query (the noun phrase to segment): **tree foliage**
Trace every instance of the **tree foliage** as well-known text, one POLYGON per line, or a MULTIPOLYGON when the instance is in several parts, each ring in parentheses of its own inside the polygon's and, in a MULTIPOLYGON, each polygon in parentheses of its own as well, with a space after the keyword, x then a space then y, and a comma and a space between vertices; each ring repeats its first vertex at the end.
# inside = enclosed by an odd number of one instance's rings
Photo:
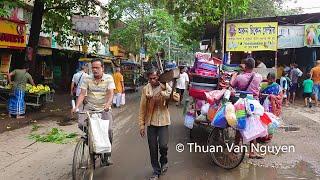
POLYGON ((18 7, 22 7, 23 5, 24 4, 20 1, 6 0, 0 0, 0 17, 8 17, 9 14, 10 16, 10 10, 13 8, 18 7))
POLYGON ((287 0, 252 0, 250 4, 249 5, 248 11, 245 13, 241 13, 243 14, 238 17, 234 17, 230 16, 229 18, 248 18, 267 17, 275 16, 290 15, 297 14, 301 13, 301 9, 289 9, 285 7, 284 6, 285 2, 289 1, 287 0))
POLYGON ((164 9, 153 9, 145 12, 143 19, 141 18, 129 18, 123 22, 127 25, 123 28, 114 29, 111 31, 110 42, 114 44, 120 44, 126 48, 129 52, 138 53, 141 46, 141 39, 144 38, 146 42, 145 46, 150 54, 154 53, 166 44, 164 43, 170 36, 172 42, 178 42, 179 35, 177 30, 178 26, 176 26, 175 22, 172 16, 164 9), (141 32, 143 28, 144 33, 141 32))

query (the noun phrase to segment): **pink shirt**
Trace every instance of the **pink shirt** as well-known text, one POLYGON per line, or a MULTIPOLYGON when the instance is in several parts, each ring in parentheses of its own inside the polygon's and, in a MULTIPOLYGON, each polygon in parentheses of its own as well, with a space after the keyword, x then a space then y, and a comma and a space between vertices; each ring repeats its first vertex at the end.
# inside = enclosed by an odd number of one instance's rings
POLYGON ((238 75, 234 80, 230 82, 231 86, 235 88, 237 90, 243 91, 247 91, 252 92, 254 97, 256 98, 259 96, 260 88, 260 84, 262 81, 262 77, 260 74, 256 73, 254 73, 254 76, 251 83, 248 88, 249 89, 245 89, 247 86, 250 80, 253 73, 245 73, 238 75))

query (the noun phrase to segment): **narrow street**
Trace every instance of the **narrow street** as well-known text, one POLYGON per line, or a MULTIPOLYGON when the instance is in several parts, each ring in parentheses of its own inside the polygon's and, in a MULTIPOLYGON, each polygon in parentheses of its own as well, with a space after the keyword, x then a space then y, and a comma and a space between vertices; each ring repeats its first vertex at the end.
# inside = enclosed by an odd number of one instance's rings
MULTIPOLYGON (((203 180, 208 179, 248 179, 252 180, 269 179, 319 179, 320 170, 319 135, 319 109, 313 108, 314 116, 310 117, 304 116, 306 110, 300 107, 286 109, 284 113, 284 124, 294 126, 298 126, 299 130, 295 132, 291 132, 281 128, 276 134, 272 144, 291 144, 295 146, 296 152, 292 153, 281 153, 277 155, 268 154, 263 160, 250 160, 246 157, 244 161, 238 168, 228 171, 215 166, 207 155, 202 153, 192 153, 185 151, 180 153, 175 150, 176 144, 181 143, 186 144, 189 140, 189 132, 183 125, 182 107, 171 105, 170 109, 172 121, 170 128, 169 159, 169 169, 166 175, 159 179, 203 180), (298 113, 297 108, 301 108, 298 113), (308 149, 304 148, 308 145, 308 149)), ((23 128, 11 131, 0 134, 0 144, 1 148, 0 155, 1 160, 0 167, 0 175, 1 179, 9 179, 13 180, 18 179, 50 179, 54 180, 59 179, 71 179, 71 173, 72 159, 75 143, 61 145, 49 143, 33 143, 33 140, 27 139, 32 127, 28 126, 23 128)), ((139 93, 128 94, 128 100, 126 106, 121 109, 117 109, 113 110, 115 117, 115 140, 113 146, 113 159, 114 165, 109 167, 99 168, 95 171, 94 179, 136 180, 145 179, 151 175, 152 171, 149 159, 149 155, 147 139, 139 137, 137 121, 139 106, 139 93)), ((66 126, 58 126, 55 118, 49 118, 45 121, 37 123, 42 126, 38 131, 46 131, 54 127, 58 127, 68 132, 80 132, 77 128, 76 123, 66 126)), ((205 139, 204 129, 195 129, 196 140, 200 143, 201 139, 205 139)))

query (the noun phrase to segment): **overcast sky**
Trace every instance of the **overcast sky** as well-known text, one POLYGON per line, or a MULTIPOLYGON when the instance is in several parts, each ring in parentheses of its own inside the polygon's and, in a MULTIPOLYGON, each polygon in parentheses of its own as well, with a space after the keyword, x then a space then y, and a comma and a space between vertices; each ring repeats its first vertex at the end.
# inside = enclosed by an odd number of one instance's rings
POLYGON ((304 12, 307 13, 311 13, 320 12, 320 0, 291 0, 290 2, 286 3, 286 4, 289 8, 293 8, 302 7, 304 12), (294 3, 294 1, 295 1, 298 3, 294 3))

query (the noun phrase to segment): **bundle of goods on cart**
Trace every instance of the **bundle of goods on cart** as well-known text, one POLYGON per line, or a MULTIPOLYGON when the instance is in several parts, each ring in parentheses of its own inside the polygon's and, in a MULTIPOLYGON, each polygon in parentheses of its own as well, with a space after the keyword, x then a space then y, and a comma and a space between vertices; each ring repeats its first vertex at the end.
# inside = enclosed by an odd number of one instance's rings
POLYGON ((213 58, 212 59, 211 54, 203 53, 196 53, 195 60, 195 62, 192 68, 190 73, 191 77, 191 86, 189 90, 189 95, 194 98, 202 100, 206 100, 206 96, 205 93, 213 90, 217 89, 218 85, 219 71, 219 65, 220 67, 222 61, 217 58, 213 58))
MULTIPOLYGON (((266 108, 261 105, 259 101, 255 99, 250 95, 243 97, 238 98, 238 100, 233 103, 227 100, 226 95, 230 96, 230 91, 225 89, 221 90, 216 90, 205 93, 210 101, 205 100, 195 99, 193 103, 190 104, 187 110, 185 117, 185 126, 191 129, 195 122, 209 122, 213 127, 220 128, 226 128, 230 126, 240 131, 243 138, 246 143, 252 140, 260 137, 264 137, 271 134, 274 134, 275 130, 279 127, 279 117, 270 112, 266 108)), ((237 97, 240 92, 232 92, 231 95, 233 97, 237 97)))

